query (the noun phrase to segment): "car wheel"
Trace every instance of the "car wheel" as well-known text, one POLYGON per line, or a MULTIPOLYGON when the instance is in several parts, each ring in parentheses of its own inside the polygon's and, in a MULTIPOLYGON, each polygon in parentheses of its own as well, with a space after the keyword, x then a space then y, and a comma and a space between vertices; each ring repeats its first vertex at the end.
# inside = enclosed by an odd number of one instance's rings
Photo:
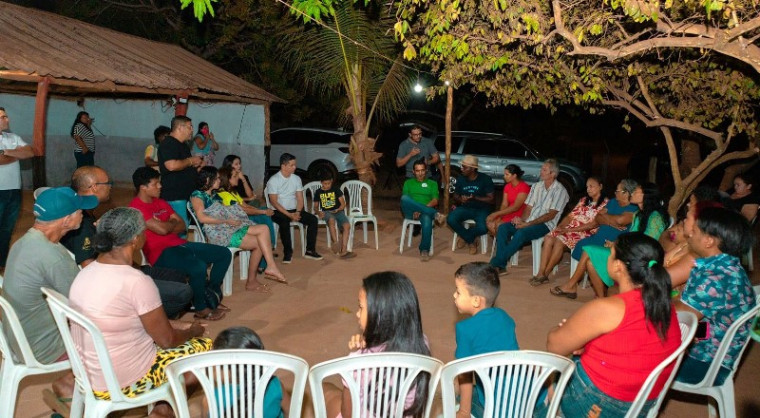
POLYGON ((565 188, 567 192, 571 202, 574 201, 574 195, 575 191, 574 186, 572 181, 569 177, 564 175, 559 175, 558 180, 565 188))
POLYGON ((338 181, 338 172, 336 167, 331 163, 327 161, 316 161, 310 165, 307 171, 308 178, 312 181, 320 181, 323 174, 326 173, 330 173, 334 181, 338 181))

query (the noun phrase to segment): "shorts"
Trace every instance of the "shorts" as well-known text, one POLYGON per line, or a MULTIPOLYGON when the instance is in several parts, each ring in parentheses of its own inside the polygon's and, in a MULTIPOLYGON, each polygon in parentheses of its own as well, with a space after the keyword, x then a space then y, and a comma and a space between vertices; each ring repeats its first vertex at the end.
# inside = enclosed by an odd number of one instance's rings
MULTIPOLYGON (((132 398, 144 393, 167 382, 165 370, 167 365, 173 360, 197 353, 209 351, 212 347, 212 340, 207 338, 194 337, 177 347, 166 349, 158 348, 154 363, 143 378, 129 386, 122 388, 122 393, 126 396, 132 398)), ((96 399, 107 400, 111 399, 109 391, 92 391, 96 399)))
POLYGON ((341 211, 336 213, 328 212, 323 212, 324 214, 324 221, 328 223, 330 219, 335 219, 337 224, 339 227, 345 224, 349 223, 349 221, 347 217, 344 212, 341 211))

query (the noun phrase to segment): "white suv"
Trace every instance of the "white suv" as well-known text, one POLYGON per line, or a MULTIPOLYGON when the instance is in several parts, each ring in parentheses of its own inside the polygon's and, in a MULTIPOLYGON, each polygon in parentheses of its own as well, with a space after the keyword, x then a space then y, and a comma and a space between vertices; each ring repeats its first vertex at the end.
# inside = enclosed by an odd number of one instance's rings
POLYGON ((326 170, 333 174, 333 178, 337 179, 339 175, 353 174, 356 168, 350 158, 349 148, 351 133, 346 131, 311 128, 284 128, 271 132, 270 167, 279 170, 279 159, 282 154, 288 152, 296 157, 297 169, 301 174, 305 173, 310 180, 319 180, 320 174, 326 170))

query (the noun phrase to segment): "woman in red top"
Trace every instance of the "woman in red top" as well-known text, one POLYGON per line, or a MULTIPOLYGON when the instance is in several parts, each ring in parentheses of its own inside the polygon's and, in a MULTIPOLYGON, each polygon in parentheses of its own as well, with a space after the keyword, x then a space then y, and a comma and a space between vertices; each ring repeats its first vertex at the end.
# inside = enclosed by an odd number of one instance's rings
POLYGON ((530 190, 530 186, 521 179, 524 172, 520 167, 514 164, 508 164, 504 170, 504 175, 505 183, 502 202, 499 210, 490 214, 486 219, 486 223, 490 234, 494 236, 500 224, 511 221, 512 219, 521 215, 525 207, 524 203, 530 190))
MULTIPOLYGON (((561 355, 580 354, 576 361, 576 369, 563 395, 560 407, 564 416, 571 417, 593 416, 620 417, 624 416, 650 372, 661 362, 677 349, 680 343, 680 333, 675 310, 670 300, 670 279, 663 265, 664 252, 657 241, 641 233, 627 233, 619 236, 607 261, 610 276, 619 286, 621 293, 612 297, 593 299, 548 334, 547 350, 561 355)), ((656 383, 644 408, 644 415, 654 403, 671 371, 673 366, 665 369, 656 383)))

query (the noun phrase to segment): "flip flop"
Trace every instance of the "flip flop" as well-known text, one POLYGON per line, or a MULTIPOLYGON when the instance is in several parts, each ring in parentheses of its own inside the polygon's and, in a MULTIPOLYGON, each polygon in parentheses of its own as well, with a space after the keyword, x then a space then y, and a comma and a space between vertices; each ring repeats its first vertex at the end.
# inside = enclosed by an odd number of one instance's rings
POLYGON ((212 321, 216 321, 220 320, 224 318, 226 314, 226 312, 214 310, 210 310, 207 314, 203 315, 200 315, 197 313, 194 314, 194 318, 204 320, 212 321))
POLYGON ((220 303, 217 307, 216 309, 219 311, 224 312, 231 312, 232 309, 228 307, 227 306, 220 303))
POLYGON ((536 287, 550 282, 549 278, 545 276, 534 276, 529 281, 530 285, 536 287))
POLYGON ((350 252, 346 252, 339 257, 342 259, 348 259, 356 257, 356 253, 350 252))
POLYGON ((266 285, 262 284, 255 286, 254 288, 250 288, 246 287, 245 291, 250 291, 256 293, 271 293, 271 291, 266 285))
POLYGON ((264 278, 278 282, 284 284, 289 284, 289 282, 283 277, 279 277, 265 271, 264 274, 264 278))
POLYGON ((555 286, 555 287, 550 289, 550 293, 555 296, 561 297, 565 297, 569 299, 576 299, 577 297, 577 292, 566 292, 562 290, 559 286, 555 286))
POLYGON ((72 398, 68 398, 58 397, 52 390, 48 389, 44 389, 42 392, 43 396, 43 400, 45 404, 58 414, 66 418, 67 418, 71 415, 70 404, 72 402, 72 398))

